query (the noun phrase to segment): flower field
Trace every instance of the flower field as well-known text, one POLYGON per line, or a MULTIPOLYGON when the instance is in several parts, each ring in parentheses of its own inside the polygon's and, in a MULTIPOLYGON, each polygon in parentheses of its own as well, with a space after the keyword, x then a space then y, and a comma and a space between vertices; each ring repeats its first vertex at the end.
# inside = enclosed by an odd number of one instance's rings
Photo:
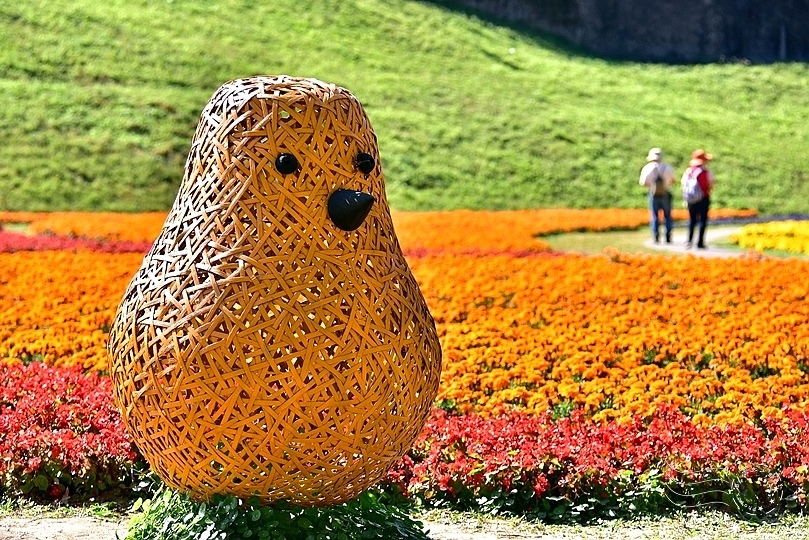
MULTIPOLYGON (((548 519, 632 512, 681 504, 720 503, 755 513, 805 507, 809 469, 809 260, 754 257, 726 259, 632 255, 609 251, 597 257, 555 253, 537 236, 562 231, 632 228, 644 225, 649 216, 641 210, 540 210, 516 212, 444 212, 394 215, 399 238, 437 323, 445 358, 437 406, 418 442, 388 476, 384 487, 433 504, 530 512, 548 519)), ((0 223, 27 222, 35 235, 0 230, 0 489, 52 498, 127 488, 142 462, 126 436, 111 401, 105 347, 109 325, 123 291, 162 224, 162 215, 26 214, 0 213, 0 223)))
POLYGON ((500 255, 473 259, 441 256, 413 260, 413 269, 422 282, 442 333, 445 361, 439 398, 451 402, 455 410, 489 416, 514 410, 538 414, 553 408, 579 409, 598 421, 650 414, 661 404, 672 404, 700 423, 740 423, 751 409, 774 415, 784 405, 809 406, 809 284, 801 278, 785 280, 785 276, 809 276, 809 262, 743 259, 697 260, 693 258, 642 257, 617 255, 610 257, 547 256, 519 257, 500 255))
POLYGON ((803 221, 786 220, 786 221, 745 225, 739 233, 731 236, 730 241, 759 252, 770 249, 809 255, 809 222, 803 221))

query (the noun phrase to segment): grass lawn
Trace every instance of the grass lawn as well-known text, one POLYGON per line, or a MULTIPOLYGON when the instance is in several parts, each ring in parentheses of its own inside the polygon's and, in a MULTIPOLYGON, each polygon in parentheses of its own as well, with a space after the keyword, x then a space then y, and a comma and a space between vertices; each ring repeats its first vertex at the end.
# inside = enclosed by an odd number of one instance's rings
POLYGON ((256 74, 286 74, 314 77, 346 86, 362 100, 377 132, 392 206, 406 211, 460 208, 497 209, 541 207, 644 207, 647 201, 635 183, 648 148, 661 145, 673 165, 681 172, 692 149, 703 146, 716 155, 714 207, 757 208, 761 213, 809 212, 809 122, 809 71, 804 63, 751 66, 738 63, 680 66, 609 61, 587 55, 543 34, 468 14, 445 3, 388 0, 243 2, 239 0, 193 1, 56 0, 45 3, 6 2, 0 8, 0 88, 5 100, 0 115, 4 144, 0 149, 0 209, 43 210, 66 209, 167 210, 176 192, 199 113, 215 89, 229 79, 256 74))
POLYGON ((574 252, 589 254, 602 254, 606 248, 615 248, 622 252, 635 253, 659 253, 659 251, 644 245, 649 236, 649 231, 645 227, 643 230, 599 232, 577 232, 546 236, 542 238, 547 242, 557 251, 574 252))

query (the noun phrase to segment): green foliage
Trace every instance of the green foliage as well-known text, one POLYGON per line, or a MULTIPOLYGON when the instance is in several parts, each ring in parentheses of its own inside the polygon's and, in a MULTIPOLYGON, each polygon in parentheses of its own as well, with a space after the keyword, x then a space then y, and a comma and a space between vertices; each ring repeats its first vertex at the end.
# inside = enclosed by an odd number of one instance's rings
POLYGON ((435 406, 451 414, 456 413, 457 411, 457 405, 454 399, 450 398, 442 399, 435 402, 435 406))
POLYGON ((459 486, 457 500, 424 501, 425 506, 442 507, 475 511, 491 515, 514 515, 545 523, 591 523, 600 520, 665 514, 675 508, 684 508, 686 504, 673 499, 658 470, 637 474, 630 470, 626 470, 608 486, 600 486, 596 482, 574 499, 560 493, 558 489, 553 489, 538 498, 534 493, 534 487, 528 483, 516 483, 505 489, 501 486, 487 492, 485 496, 473 497, 466 486, 459 486))
POLYGON ((567 400, 558 402, 554 405, 551 411, 551 416, 553 419, 566 418, 570 416, 575 409, 575 405, 572 401, 567 400))
POLYGON ((636 179, 648 148, 660 145, 680 172, 693 148, 704 147, 716 155, 714 207, 754 207, 765 213, 809 211, 809 175, 805 150, 809 135, 809 75, 806 64, 672 66, 608 61, 590 57, 537 33, 504 26, 430 2, 387 0, 245 2, 241 0, 192 1, 56 0, 49 2, 7 2, 0 4, 0 128, 5 136, 0 152, 0 209, 68 209, 165 210, 175 196, 200 110, 216 88, 229 79, 256 74, 287 74, 320 78, 348 87, 364 104, 378 134, 391 204, 400 209, 567 207, 644 207, 647 201, 636 179))
POLYGON ((186 495, 182 495, 169 489, 162 489, 150 500, 137 500, 132 511, 140 512, 131 519, 127 540, 152 540, 156 538, 163 540, 265 539, 280 540, 345 540, 376 539, 429 540, 420 523, 413 520, 402 510, 384 503, 373 492, 365 492, 356 499, 344 504, 322 508, 304 508, 283 504, 272 506, 261 506, 255 501, 246 501, 230 496, 214 496, 209 503, 194 502, 186 495))

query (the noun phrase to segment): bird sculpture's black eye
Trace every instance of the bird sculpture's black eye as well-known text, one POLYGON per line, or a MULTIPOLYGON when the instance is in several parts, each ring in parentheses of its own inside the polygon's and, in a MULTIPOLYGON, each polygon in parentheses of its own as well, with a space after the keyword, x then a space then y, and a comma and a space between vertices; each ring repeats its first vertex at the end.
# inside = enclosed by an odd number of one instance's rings
POLYGON ((375 162, 374 157, 367 153, 361 152, 357 156, 356 163, 359 170, 365 174, 371 173, 375 166, 375 162))
POLYGON ((275 161, 275 164, 278 171, 283 174, 288 174, 294 172, 298 166, 298 162, 295 156, 291 154, 287 153, 283 153, 278 156, 275 161))

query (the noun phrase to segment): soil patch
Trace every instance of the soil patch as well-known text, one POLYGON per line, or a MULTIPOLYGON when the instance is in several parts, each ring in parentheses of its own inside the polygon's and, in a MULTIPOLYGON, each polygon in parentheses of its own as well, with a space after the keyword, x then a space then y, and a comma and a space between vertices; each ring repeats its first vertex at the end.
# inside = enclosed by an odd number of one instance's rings
MULTIPOLYGON (((548 525, 533 523, 517 518, 499 518, 482 515, 444 511, 429 512, 415 518, 422 521, 433 540, 516 540, 525 539, 548 540, 696 540, 725 540, 729 538, 743 540, 778 540, 787 538, 795 540, 809 540, 809 517, 783 516, 778 522, 758 524, 743 521, 723 513, 703 509, 669 517, 645 518, 634 520, 616 520, 593 525, 548 525)), ((128 516, 117 521, 78 517, 0 517, 0 540, 113 540, 125 538, 128 516)))
POLYGON ((90 517, 71 517, 53 518, 41 517, 19 518, 4 517, 0 519, 0 540, 113 540, 125 538, 128 518, 124 518, 119 522, 108 521, 90 517))

